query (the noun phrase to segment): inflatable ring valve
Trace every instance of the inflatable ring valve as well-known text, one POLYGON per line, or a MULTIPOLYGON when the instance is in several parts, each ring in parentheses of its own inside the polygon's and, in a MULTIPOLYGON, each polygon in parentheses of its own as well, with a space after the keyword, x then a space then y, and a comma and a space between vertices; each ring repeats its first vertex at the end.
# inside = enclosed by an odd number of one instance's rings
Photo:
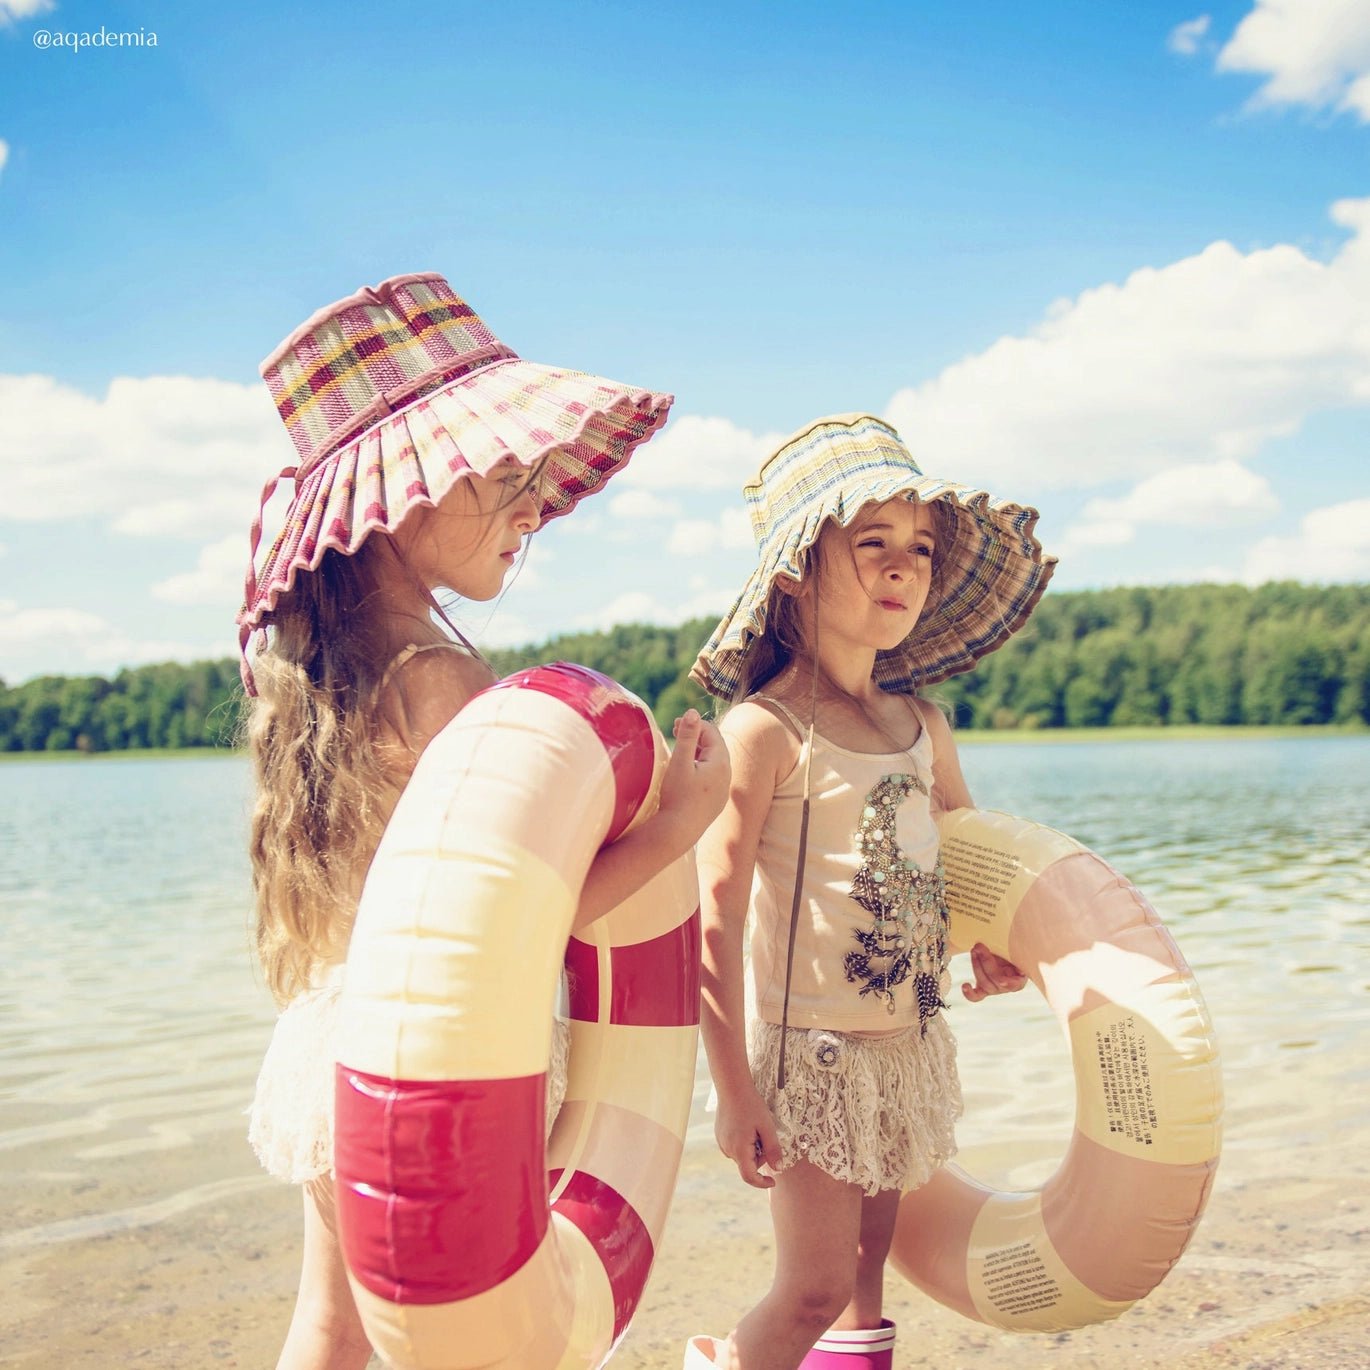
POLYGON ((479 694, 429 743, 393 813, 368 874, 352 934, 340 1007, 335 1154, 340 1243, 366 1334, 387 1364, 406 1370, 597 1367, 610 1355, 636 1309, 662 1232, 679 1164, 693 1088, 698 1020, 700 941, 693 855, 677 860, 630 899, 573 937, 568 936, 584 877, 599 848, 653 813, 667 751, 645 705, 612 682, 583 668, 560 664, 521 673, 479 694), (572 1045, 567 1098, 544 1145, 545 1078, 562 964, 569 970, 572 1045))
POLYGON ((1041 1190, 1021 1193, 994 1192, 952 1164, 902 1198, 890 1257, 895 1267, 919 1288, 964 1315, 1008 1330, 1063 1331, 1116 1317, 1152 1290, 1181 1256, 1200 1219, 1214 1178, 1220 1146, 1221 1080, 1212 1025, 1192 974, 1159 918, 1141 893, 1099 857, 1061 833, 1005 814, 961 808, 939 819, 954 946, 968 947, 980 941, 1024 970, 1042 993, 1070 1042, 1076 1085, 1075 1131, 1063 1161, 1041 1190))

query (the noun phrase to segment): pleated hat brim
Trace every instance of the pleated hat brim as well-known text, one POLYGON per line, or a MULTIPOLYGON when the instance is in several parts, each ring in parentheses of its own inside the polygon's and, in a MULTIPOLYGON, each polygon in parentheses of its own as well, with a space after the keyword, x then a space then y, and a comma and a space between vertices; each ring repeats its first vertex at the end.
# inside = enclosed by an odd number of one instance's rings
POLYGON ((328 549, 351 555, 375 529, 393 533, 414 509, 436 505, 463 479, 514 466, 528 469, 545 460, 538 486, 542 522, 563 515, 627 464, 635 449, 665 423, 674 397, 628 386, 583 372, 549 367, 515 358, 484 366, 396 411, 320 463, 298 486, 281 531, 255 573, 255 592, 236 618, 244 630, 254 630, 292 588, 299 572, 316 570, 328 549))
POLYGON ((1034 533, 1039 511, 1029 506, 994 498, 986 491, 923 475, 892 428, 872 415, 846 415, 820 421, 792 436, 763 464, 761 478, 747 489, 759 538, 759 563, 700 653, 690 675, 710 694, 732 700, 741 681, 747 652, 765 629, 768 602, 774 582, 783 575, 798 584, 803 580, 806 552, 816 544, 827 521, 848 528, 863 507, 897 498, 928 503, 943 501, 956 515, 957 534, 913 632, 895 649, 877 652, 872 679, 886 691, 903 692, 929 686, 972 668, 980 658, 1001 646, 1029 617, 1049 583, 1057 559, 1045 555, 1034 533), (768 523, 769 508, 778 505, 786 512, 775 523, 768 523))

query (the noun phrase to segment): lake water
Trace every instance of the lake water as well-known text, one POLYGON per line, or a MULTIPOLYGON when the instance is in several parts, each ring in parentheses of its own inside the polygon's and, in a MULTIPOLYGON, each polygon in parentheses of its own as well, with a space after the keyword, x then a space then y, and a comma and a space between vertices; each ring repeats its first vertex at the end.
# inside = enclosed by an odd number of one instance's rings
MULTIPOLYGON (((0 1146, 6 1170, 0 1249, 13 1252, 156 1223, 205 1201, 264 1183, 243 1141, 242 1161, 206 1180, 201 1153, 237 1134, 274 1013, 252 967, 248 938, 249 876, 243 848, 250 789, 247 765, 239 758, 131 759, 0 764, 0 1146), (125 1178, 112 1192, 100 1178, 115 1167, 125 1178)), ((1370 886, 1365 858, 1370 822, 1370 737, 963 745, 963 765, 977 802, 1049 822, 1102 853, 1147 892, 1190 960, 1215 1020, 1226 1073, 1228 1151, 1296 1148, 1354 1112, 1363 1122, 1370 1024, 1370 886)), ((1070 1131, 1071 1073, 1059 1031, 1034 990, 954 1011, 968 1105, 960 1141, 984 1179, 1036 1184, 1054 1167, 1070 1131)), ((701 1075, 691 1144, 712 1146, 701 1075)))

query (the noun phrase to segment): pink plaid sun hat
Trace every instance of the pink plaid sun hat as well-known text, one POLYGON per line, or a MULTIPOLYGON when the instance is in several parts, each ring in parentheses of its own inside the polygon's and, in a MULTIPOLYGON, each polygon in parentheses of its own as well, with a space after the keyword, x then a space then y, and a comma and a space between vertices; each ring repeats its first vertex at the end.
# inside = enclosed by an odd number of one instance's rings
POLYGON ((462 478, 512 466, 527 468, 546 458, 539 486, 542 521, 564 514, 608 479, 666 420, 673 397, 578 372, 527 362, 499 340, 470 306, 436 273, 395 276, 321 309, 277 347, 259 368, 300 458, 266 485, 255 522, 243 604, 237 615, 242 649, 291 588, 299 571, 315 570, 329 548, 351 555, 376 528, 392 533, 414 508, 436 505, 462 478), (263 559, 257 559, 263 512, 280 479, 293 479, 295 491, 282 530, 263 559))

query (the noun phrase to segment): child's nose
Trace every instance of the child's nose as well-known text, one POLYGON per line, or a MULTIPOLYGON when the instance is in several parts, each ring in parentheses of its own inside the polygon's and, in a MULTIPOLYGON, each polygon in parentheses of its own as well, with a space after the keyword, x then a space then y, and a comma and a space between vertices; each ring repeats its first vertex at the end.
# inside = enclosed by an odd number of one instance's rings
POLYGON ((525 491, 521 494, 514 511, 514 526, 524 533, 530 533, 536 530, 540 524, 540 509, 538 503, 529 492, 525 491))

